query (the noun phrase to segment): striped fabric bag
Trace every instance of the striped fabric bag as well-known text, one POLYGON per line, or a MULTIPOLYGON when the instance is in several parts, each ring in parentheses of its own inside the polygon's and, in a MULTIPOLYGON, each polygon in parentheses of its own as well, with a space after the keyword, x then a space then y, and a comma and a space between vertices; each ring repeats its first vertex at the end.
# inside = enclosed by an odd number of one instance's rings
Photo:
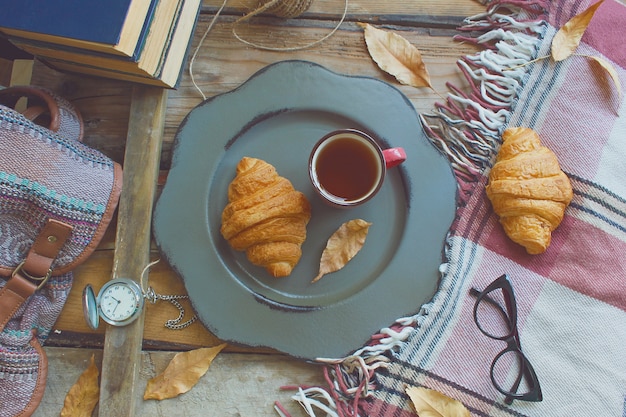
POLYGON ((120 165, 82 143, 83 127, 80 115, 70 103, 44 89, 35 87, 12 87, 0 91, 0 417, 30 416, 39 405, 46 385, 47 363, 45 352, 41 348, 62 309, 72 284, 72 270, 89 256, 99 243, 112 217, 120 195, 122 174, 120 165), (28 98, 28 105, 22 113, 12 109, 21 97, 28 98))

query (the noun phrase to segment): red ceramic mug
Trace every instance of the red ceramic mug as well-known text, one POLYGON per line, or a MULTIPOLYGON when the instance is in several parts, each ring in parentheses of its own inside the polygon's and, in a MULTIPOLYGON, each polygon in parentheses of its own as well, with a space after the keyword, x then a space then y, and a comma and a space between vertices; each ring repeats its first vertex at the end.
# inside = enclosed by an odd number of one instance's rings
POLYGON ((379 190, 383 184, 387 169, 395 166, 406 160, 406 154, 403 148, 397 147, 383 150, 377 142, 369 135, 361 131, 353 129, 341 129, 329 133, 318 141, 311 152, 309 160, 309 175, 314 188, 319 196, 327 203, 334 207, 345 208, 357 206, 370 200, 379 190))

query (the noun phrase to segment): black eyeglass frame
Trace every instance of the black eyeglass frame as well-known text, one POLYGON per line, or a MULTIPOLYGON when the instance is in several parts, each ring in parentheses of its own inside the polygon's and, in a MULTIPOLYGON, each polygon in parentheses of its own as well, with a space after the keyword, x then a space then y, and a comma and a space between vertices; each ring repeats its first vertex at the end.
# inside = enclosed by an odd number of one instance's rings
POLYGON ((517 324, 517 304, 512 284, 507 274, 503 274, 481 291, 474 288, 470 288, 470 294, 477 298, 474 305, 473 316, 476 325, 483 334, 492 339, 504 341, 507 345, 493 360, 490 369, 490 376, 492 383, 497 390, 505 396, 505 403, 510 404, 515 400, 538 402, 543 400, 542 393, 538 378, 534 369, 527 357, 522 351, 517 324), (499 359, 509 352, 514 352, 522 361, 521 365, 522 369, 510 390, 503 389, 497 382, 494 375, 494 369, 499 359), (502 336, 495 335, 483 329, 478 318, 478 307, 483 301, 497 307, 508 325, 508 332, 502 336), (492 292, 498 289, 502 291, 506 312, 498 302, 487 296, 492 292), (529 391, 521 394, 515 392, 522 380, 522 376, 526 376, 529 386, 529 391))

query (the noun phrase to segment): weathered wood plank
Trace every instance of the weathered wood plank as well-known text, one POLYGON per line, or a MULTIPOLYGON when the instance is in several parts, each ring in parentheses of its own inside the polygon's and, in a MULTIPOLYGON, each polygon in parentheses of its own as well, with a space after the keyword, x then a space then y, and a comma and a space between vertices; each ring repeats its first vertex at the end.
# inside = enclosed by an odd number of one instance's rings
MULTIPOLYGON (((167 91, 156 88, 137 86, 133 90, 128 137, 126 145, 123 188, 118 211, 116 242, 112 272, 113 278, 124 277, 139 281, 142 272, 149 260, 152 204, 154 200, 160 155, 167 91)), ((103 417, 134 416, 135 412, 137 395, 136 391, 140 368, 140 354, 142 346, 144 322, 143 316, 126 327, 107 327, 103 358, 99 415, 103 417)))
POLYGON ((11 75, 13 67, 13 61, 5 58, 0 58, 0 87, 8 87, 10 84, 11 75))
MULTIPOLYGON (((444 1, 422 0, 397 0, 391 1, 369 0, 348 0, 348 14, 359 14, 372 16, 385 15, 419 15, 442 16, 470 16, 484 11, 485 6, 478 1, 471 0, 448 0, 444 1)), ((340 16, 343 12, 346 0, 314 0, 307 11, 301 17, 306 18, 312 14, 317 15, 340 16)), ((256 9, 259 0, 230 0, 223 12, 243 15, 244 11, 256 9)), ((203 12, 212 13, 223 4, 223 0, 203 0, 203 12)))
POLYGON ((33 70, 33 59, 17 59, 13 61, 10 85, 26 85, 30 84, 33 70))
MULTIPOLYGON (((176 398, 160 401, 146 401, 142 399, 147 381, 163 371, 175 353, 171 352, 151 352, 143 351, 140 356, 139 364, 141 369, 134 394, 137 405, 136 415, 141 416, 229 417, 234 416, 276 417, 273 407, 274 401, 280 401, 294 417, 302 417, 306 415, 290 397, 294 392, 280 390, 281 386, 289 385, 308 386, 314 385, 321 386, 325 385, 319 366, 307 363, 279 355, 220 353, 207 372, 192 390, 176 398)), ((64 399, 68 391, 88 365, 89 358, 94 355, 99 366, 102 359, 102 351, 89 349, 55 348, 45 348, 49 361, 48 384, 41 405, 32 417, 58 417, 63 405, 64 399)), ((116 417, 128 415, 119 412, 116 417)))
MULTIPOLYGON (((300 59, 313 61, 339 73, 376 77, 389 82, 400 89, 411 101, 418 112, 431 111, 435 102, 440 100, 447 90, 446 82, 461 85, 465 82, 455 63, 460 57, 474 51, 474 46, 457 42, 452 39, 452 33, 446 32, 445 36, 433 36, 437 30, 412 28, 394 28, 421 50, 430 73, 434 90, 402 86, 378 68, 369 55, 365 46, 362 29, 354 23, 344 23, 334 36, 311 48, 294 51, 263 51, 232 40, 232 17, 230 21, 222 20, 215 25, 199 49, 193 68, 197 85, 207 97, 233 90, 255 73, 267 65, 283 60, 300 59)), ((284 47, 307 44, 323 37, 334 27, 329 22, 307 21, 304 26, 287 26, 247 25, 238 32, 243 38, 257 44, 284 47)), ((181 121, 191 109, 203 100, 187 75, 182 81, 178 89, 170 94, 165 129, 162 168, 166 169, 171 158, 171 146, 181 121)), ((201 36, 210 24, 211 16, 202 16, 191 48, 197 48, 201 36)))
MULTIPOLYGON (((73 287, 63 310, 46 344, 54 346, 69 346, 102 347, 104 330, 104 326, 96 331, 91 330, 83 319, 78 317, 82 317, 82 291, 87 283, 91 284, 97 292, 109 279, 113 265, 113 250, 98 250, 88 260, 75 271, 73 287)), ((147 303, 144 324, 144 348, 175 350, 186 349, 203 346, 213 346, 221 343, 218 339, 205 329, 201 323, 197 322, 183 330, 171 330, 164 327, 164 323, 168 320, 177 317, 178 311, 173 305, 164 301, 160 301, 155 304, 147 303)), ((186 294, 182 280, 172 272, 168 266, 163 262, 153 266, 150 270, 150 284, 157 293, 166 295, 179 294, 186 294)), ((188 319, 193 313, 191 306, 188 300, 180 300, 186 310, 188 319)), ((159 254, 153 251, 150 259, 157 259, 159 254)))

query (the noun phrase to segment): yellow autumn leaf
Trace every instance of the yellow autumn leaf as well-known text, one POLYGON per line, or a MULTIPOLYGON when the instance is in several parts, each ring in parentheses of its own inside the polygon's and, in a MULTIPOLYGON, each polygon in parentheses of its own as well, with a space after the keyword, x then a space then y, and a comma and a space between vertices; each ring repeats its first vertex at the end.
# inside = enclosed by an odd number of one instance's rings
POLYGON ((368 24, 358 23, 364 30, 365 41, 371 57, 382 70, 395 77, 400 83, 416 87, 429 87, 433 89, 428 71, 419 50, 403 37, 395 33, 379 29, 368 24))
POLYGON ((208 370, 212 362, 217 355, 227 344, 222 344, 217 346, 209 348, 201 348, 176 354, 163 372, 148 381, 144 394, 144 400, 152 399, 159 400, 173 398, 190 390, 208 370))
POLYGON ((319 271, 318 275, 312 280, 312 283, 316 282, 326 274, 340 270, 358 253, 364 244, 370 227, 372 223, 367 222, 361 219, 355 219, 344 223, 333 234, 328 240, 321 257, 319 271))
POLYGON ((81 374, 77 381, 70 389, 65 398, 63 408, 60 414, 61 417, 91 417, 94 409, 99 400, 100 391, 98 382, 99 372, 95 362, 94 355, 91 355, 90 363, 86 370, 81 374))
POLYGON ((617 72, 610 62, 598 57, 594 56, 587 56, 591 59, 596 62, 609 74, 613 81, 617 89, 619 97, 621 98, 622 92, 621 83, 617 72))
POLYGON ((602 4, 604 0, 600 0, 592 5, 583 12, 570 19, 566 24, 561 27, 552 40, 551 49, 551 55, 556 62, 561 61, 572 55, 579 45, 583 35, 598 7, 602 4))
POLYGON ((410 386, 406 388, 406 392, 409 396, 416 410, 419 417, 470 417, 470 412, 462 403, 443 394, 435 390, 421 387, 412 387, 410 386))

